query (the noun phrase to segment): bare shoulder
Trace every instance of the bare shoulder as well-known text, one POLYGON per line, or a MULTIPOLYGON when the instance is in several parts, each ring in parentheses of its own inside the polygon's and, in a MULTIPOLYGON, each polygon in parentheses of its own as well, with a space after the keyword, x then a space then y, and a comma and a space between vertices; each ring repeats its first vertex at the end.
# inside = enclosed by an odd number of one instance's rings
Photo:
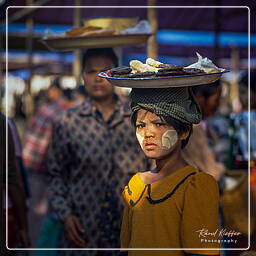
POLYGON ((141 180, 145 183, 145 182, 147 179, 149 171, 144 171, 146 172, 138 172, 138 175, 141 180))

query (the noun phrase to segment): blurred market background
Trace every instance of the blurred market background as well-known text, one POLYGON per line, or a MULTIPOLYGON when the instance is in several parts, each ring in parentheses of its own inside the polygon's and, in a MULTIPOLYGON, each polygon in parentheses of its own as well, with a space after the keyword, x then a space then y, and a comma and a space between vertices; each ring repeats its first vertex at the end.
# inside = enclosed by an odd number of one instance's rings
MULTIPOLYGON (((106 1, 101 0, 15 0, 5 1, 1 0, 0 5, 1 9, 0 18, 0 44, 1 48, 0 57, 0 98, 1 110, 15 121, 23 146, 28 125, 40 106, 47 101, 47 88, 58 78, 62 89, 66 91, 67 99, 76 99, 75 94, 87 94, 83 89, 83 83, 80 75, 81 71, 81 52, 89 47, 84 46, 75 47, 69 46, 68 51, 60 44, 56 46, 49 45, 49 38, 60 35, 73 28, 82 26, 86 20, 98 18, 137 18, 138 22, 143 20, 148 21, 137 34, 149 34, 140 41, 135 40, 129 45, 124 41, 115 46, 114 38, 110 39, 110 45, 112 40, 114 48, 120 59, 120 65, 129 65, 130 60, 136 59, 144 62, 147 57, 152 57, 164 63, 171 63, 185 66, 197 61, 196 52, 212 60, 218 66, 231 71, 223 76, 221 82, 223 87, 221 101, 213 127, 221 127, 228 133, 223 135, 226 142, 219 147, 226 147, 227 154, 231 134, 226 131, 231 127, 227 127, 220 117, 241 113, 241 103, 239 97, 239 81, 248 71, 249 59, 250 61, 250 69, 255 72, 256 68, 256 1, 220 0, 207 1, 207 7, 205 1, 169 1, 165 0, 119 1, 107 1, 108 6, 121 6, 118 7, 105 8, 106 1), (170 4, 175 7, 155 8, 139 8, 135 6, 166 6, 170 4), (209 8, 209 6, 217 6, 223 8, 209 8), (134 6, 130 8, 123 8, 122 6, 134 6), (75 6, 85 6, 79 9, 75 6), (185 6, 194 6, 191 9, 185 6), (248 47, 250 39, 250 52, 248 47)), ((116 92, 125 98, 130 90, 121 89, 116 92)), ((221 161, 228 166, 228 157, 224 156, 221 161)), ((33 239, 39 235, 34 233, 32 237, 32 247, 37 242, 33 239)), ((39 215, 47 209, 43 207, 37 210, 39 215)), ((237 252, 233 251, 225 255, 241 255, 237 252)), ((37 217, 33 216, 29 219, 37 222, 37 217)), ((97 48, 97 42, 92 46, 97 48)), ((242 246, 247 247, 246 241, 242 246)), ((256 182, 254 175, 252 181, 256 182)), ((231 170, 234 166, 229 166, 231 170)))

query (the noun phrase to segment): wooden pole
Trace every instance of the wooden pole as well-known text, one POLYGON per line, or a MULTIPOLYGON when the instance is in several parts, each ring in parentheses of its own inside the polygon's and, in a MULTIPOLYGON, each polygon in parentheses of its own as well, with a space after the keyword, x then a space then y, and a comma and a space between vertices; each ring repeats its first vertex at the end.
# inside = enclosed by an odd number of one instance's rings
MULTIPOLYGON (((152 32, 152 36, 149 37, 147 47, 147 56, 149 57, 157 60, 158 58, 158 46, 157 42, 156 35, 158 28, 158 27, 157 8, 148 8, 147 11, 148 20, 151 26, 152 32)), ((157 2, 157 0, 148 0, 148 6, 156 6, 157 2)))
MULTIPOLYGON (((221 9, 219 8, 215 8, 214 11, 214 61, 218 67, 219 61, 219 49, 220 51, 219 45, 219 41, 220 27, 221 13, 221 9)), ((216 6, 220 5, 219 4, 219 0, 216 0, 215 3, 216 6)))
POLYGON ((233 74, 232 81, 231 79, 230 96, 231 102, 233 111, 237 113, 240 112, 241 108, 241 104, 239 100, 239 90, 238 77, 238 73, 240 65, 239 47, 232 47, 231 50, 231 63, 233 74))
MULTIPOLYGON (((80 84, 81 78, 80 80, 81 74, 81 50, 74 50, 74 55, 73 70, 73 74, 75 78, 76 82, 76 85, 79 86, 80 84)), ((73 26, 78 27, 81 25, 81 8, 74 8, 73 26)), ((81 0, 76 0, 75 2, 75 6, 81 6, 81 0)))
MULTIPOLYGON (((25 98, 25 111, 27 115, 27 116, 29 120, 32 116, 34 112, 33 95, 32 97, 31 90, 31 82, 33 74, 33 67, 32 69, 33 61, 33 26, 34 22, 33 21, 32 14, 30 14, 26 20, 26 24, 28 31, 28 35, 26 40, 27 56, 28 56, 27 61, 29 74, 26 87, 25 90, 26 91, 25 98)), ((29 6, 33 5, 33 0, 26 0, 27 5, 29 6)))

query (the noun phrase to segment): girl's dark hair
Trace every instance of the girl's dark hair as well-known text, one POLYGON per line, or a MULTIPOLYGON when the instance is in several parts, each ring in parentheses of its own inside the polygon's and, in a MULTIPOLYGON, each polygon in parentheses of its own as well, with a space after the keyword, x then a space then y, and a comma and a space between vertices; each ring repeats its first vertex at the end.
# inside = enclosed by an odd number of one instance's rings
MULTIPOLYGON (((181 147, 183 150, 188 143, 188 142, 193 130, 192 124, 187 124, 180 121, 170 116, 163 116, 159 115, 161 119, 174 128, 179 136, 188 131, 189 131, 189 134, 186 139, 182 140, 181 143, 181 147)), ((133 113, 131 117, 131 122, 134 127, 136 127, 137 113, 139 112, 137 111, 133 113)))

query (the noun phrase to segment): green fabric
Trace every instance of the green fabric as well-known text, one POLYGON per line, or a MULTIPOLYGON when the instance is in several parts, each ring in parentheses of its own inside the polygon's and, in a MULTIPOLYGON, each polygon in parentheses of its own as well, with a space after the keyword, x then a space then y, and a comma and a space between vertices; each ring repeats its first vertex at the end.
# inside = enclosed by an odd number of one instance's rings
POLYGON ((132 89, 130 94, 131 100, 131 107, 133 114, 141 108, 143 108, 153 112, 157 115, 166 116, 170 116, 184 123, 191 124, 198 124, 202 118, 202 114, 199 106, 197 103, 190 87, 180 87, 178 88, 140 88, 132 89))
MULTIPOLYGON (((63 231, 63 226, 60 222, 55 219, 51 217, 48 217, 43 224, 40 234, 39 239, 37 243, 36 248, 59 248, 60 246, 60 237, 63 231)), ((58 251, 54 250, 49 251, 41 250, 39 251, 35 251, 33 252, 33 256, 56 256, 58 255, 58 251)))

